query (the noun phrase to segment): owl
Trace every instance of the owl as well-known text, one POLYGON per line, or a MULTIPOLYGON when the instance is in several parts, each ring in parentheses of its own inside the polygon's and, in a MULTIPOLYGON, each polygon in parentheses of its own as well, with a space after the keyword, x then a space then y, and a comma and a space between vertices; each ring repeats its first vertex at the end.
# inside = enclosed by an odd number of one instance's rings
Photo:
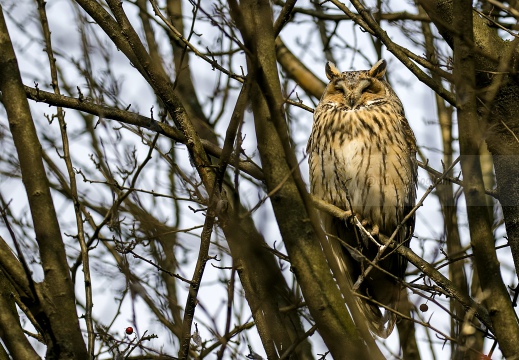
MULTIPOLYGON (((380 234, 390 237, 415 204, 417 172, 415 137, 406 119, 401 102, 384 77, 386 70, 386 62, 380 59, 370 70, 341 72, 329 61, 325 69, 329 82, 314 113, 314 121, 307 149, 309 158, 310 184, 312 195, 344 210, 350 210, 365 226, 377 242, 380 234)), ((321 212, 321 221, 340 269, 353 285, 369 265, 367 259, 373 260, 379 247, 352 223, 321 212)), ((387 307, 395 309, 403 288, 398 280, 404 278, 407 260, 388 248, 378 265, 390 274, 374 267, 363 280, 358 292, 387 307)), ((369 300, 356 297, 356 302, 366 319, 372 333, 385 338, 392 332, 396 319, 395 314, 369 300)), ((415 220, 413 215, 398 231, 394 241, 408 245, 413 233, 415 220)))

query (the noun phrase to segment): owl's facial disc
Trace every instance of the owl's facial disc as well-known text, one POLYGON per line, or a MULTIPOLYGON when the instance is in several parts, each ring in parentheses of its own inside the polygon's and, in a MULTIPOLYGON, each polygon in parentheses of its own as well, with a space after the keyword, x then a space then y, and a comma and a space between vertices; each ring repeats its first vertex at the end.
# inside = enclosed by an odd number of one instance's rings
POLYGON ((334 82, 332 93, 334 91, 341 100, 339 102, 353 109, 357 109, 373 103, 379 98, 384 96, 384 89, 376 80, 368 79, 361 79, 355 82, 348 81, 345 79, 339 79, 334 82))
POLYGON ((356 87, 354 87, 350 93, 349 98, 349 103, 352 109, 354 109, 359 105, 361 105, 364 101, 363 97, 364 93, 368 90, 371 84, 371 80, 364 79, 359 82, 356 87))

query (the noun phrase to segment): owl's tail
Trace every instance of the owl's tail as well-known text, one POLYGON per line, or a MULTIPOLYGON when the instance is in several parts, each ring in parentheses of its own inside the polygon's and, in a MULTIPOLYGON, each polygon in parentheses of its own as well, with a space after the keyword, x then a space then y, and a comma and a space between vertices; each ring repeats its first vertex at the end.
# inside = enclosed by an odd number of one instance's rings
MULTIPOLYGON (((347 280, 351 288, 367 265, 367 261, 362 265, 364 254, 362 255, 353 250, 349 250, 342 242, 350 244, 353 248, 358 241, 363 241, 351 226, 349 227, 339 219, 324 215, 322 218, 325 230, 328 234, 328 239, 332 249, 333 256, 337 262, 341 273, 347 280)), ((357 292, 372 298, 387 307, 392 309, 396 309, 401 293, 399 284, 393 279, 382 272, 374 268, 363 281, 357 292)), ((361 297, 355 296, 355 303, 359 311, 365 319, 369 329, 372 333, 382 338, 387 338, 393 331, 397 318, 395 313, 380 307, 369 300, 361 297)))

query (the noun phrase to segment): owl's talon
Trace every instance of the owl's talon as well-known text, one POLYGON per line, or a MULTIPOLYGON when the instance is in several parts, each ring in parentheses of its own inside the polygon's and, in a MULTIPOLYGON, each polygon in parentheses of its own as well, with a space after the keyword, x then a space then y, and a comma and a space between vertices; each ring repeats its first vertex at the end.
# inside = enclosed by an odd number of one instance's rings
POLYGON ((343 216, 343 220, 350 220, 353 215, 354 215, 352 211, 350 210, 346 210, 348 211, 345 211, 343 216))
POLYGON ((373 236, 374 237, 379 235, 379 227, 378 225, 374 225, 371 230, 370 232, 371 236, 373 236))

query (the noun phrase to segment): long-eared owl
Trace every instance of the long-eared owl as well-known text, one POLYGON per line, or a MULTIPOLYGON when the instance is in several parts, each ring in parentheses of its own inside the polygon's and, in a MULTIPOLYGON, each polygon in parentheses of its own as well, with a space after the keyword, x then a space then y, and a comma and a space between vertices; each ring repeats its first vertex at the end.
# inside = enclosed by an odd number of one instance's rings
MULTIPOLYGON (((329 82, 314 113, 314 120, 308 147, 311 190, 312 195, 345 210, 351 210, 378 241, 379 234, 390 237, 415 204, 417 171, 416 160, 416 140, 407 120, 401 102, 384 77, 386 70, 386 61, 380 60, 369 70, 340 72, 330 61, 326 65, 326 72, 329 82)), ((367 259, 371 260, 377 255, 378 247, 351 223, 321 212, 321 221, 341 270, 353 285, 369 265, 367 259)), ((361 283, 358 292, 390 308, 396 308, 402 289, 399 279, 403 279, 408 261, 395 252, 388 248, 377 265, 392 275, 387 274, 376 267, 371 270, 361 283)), ((357 304, 367 320, 370 330, 377 335, 385 338, 392 332, 396 318, 394 313, 378 306, 374 302, 357 297, 357 304)), ((412 236, 415 220, 413 215, 400 229, 395 238, 398 243, 408 243, 412 236)))

